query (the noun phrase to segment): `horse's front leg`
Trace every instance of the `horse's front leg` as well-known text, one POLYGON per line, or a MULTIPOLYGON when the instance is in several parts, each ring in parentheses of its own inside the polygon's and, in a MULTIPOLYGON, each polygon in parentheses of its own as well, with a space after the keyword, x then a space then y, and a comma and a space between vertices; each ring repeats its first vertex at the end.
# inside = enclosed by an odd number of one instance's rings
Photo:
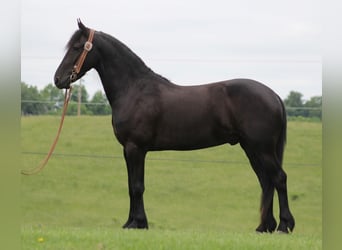
POLYGON ((122 228, 148 228, 148 224, 145 212, 143 199, 144 187, 144 164, 146 152, 138 147, 132 143, 127 143, 124 147, 124 156, 126 161, 128 176, 128 182, 130 201, 130 207, 129 216, 127 221, 122 228))

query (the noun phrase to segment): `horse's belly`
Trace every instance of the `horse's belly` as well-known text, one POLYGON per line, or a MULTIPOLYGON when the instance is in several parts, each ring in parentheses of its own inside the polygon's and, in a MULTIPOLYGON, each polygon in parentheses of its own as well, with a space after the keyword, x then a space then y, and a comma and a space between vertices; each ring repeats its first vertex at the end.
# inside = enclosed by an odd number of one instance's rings
POLYGON ((227 130, 213 126, 207 120, 205 124, 194 124, 190 126, 182 126, 182 124, 178 124, 178 126, 171 126, 165 127, 156 134, 154 142, 151 150, 191 150, 205 148, 219 145, 227 143, 236 144, 238 139, 236 135, 227 130))

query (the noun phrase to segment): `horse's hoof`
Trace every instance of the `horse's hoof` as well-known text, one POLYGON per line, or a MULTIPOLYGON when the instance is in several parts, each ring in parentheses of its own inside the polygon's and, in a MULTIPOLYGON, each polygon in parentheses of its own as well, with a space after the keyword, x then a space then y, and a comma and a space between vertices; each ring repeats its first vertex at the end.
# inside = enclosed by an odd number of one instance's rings
POLYGON ((277 229, 278 232, 280 232, 288 234, 290 232, 292 232, 295 226, 295 221, 292 215, 290 216, 288 217, 290 218, 284 219, 281 220, 277 229))
POLYGON ((133 220, 131 221, 126 223, 123 227, 125 229, 148 229, 148 225, 146 221, 138 222, 137 220, 133 220))
POLYGON ((276 230, 277 234, 283 235, 287 234, 286 235, 290 232, 286 231, 277 230, 277 232, 276 230))
POLYGON ((121 227, 125 229, 129 227, 128 226, 132 223, 133 219, 129 218, 127 221, 127 222, 121 227))
POLYGON ((277 224, 276 220, 273 218, 270 219, 264 223, 260 224, 256 229, 256 232, 263 233, 273 233, 275 231, 277 224))

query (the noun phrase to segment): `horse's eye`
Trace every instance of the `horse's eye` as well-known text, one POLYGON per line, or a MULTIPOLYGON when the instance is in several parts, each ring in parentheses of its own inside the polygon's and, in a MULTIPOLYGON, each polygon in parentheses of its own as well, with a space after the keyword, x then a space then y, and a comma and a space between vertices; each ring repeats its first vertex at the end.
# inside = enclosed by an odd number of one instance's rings
POLYGON ((75 43, 73 46, 73 49, 78 50, 83 46, 79 43, 75 43))

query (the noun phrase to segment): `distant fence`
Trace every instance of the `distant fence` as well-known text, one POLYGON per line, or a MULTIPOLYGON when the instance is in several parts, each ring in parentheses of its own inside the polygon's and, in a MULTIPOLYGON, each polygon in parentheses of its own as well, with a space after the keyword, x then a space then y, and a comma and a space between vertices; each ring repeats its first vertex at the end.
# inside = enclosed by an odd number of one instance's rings
MULTIPOLYGON (((236 165, 243 164, 249 164, 247 160, 245 161, 237 161, 221 160, 217 160, 185 159, 173 158, 151 157, 147 157, 146 161, 157 161, 180 162, 187 162, 198 163, 207 164, 205 163, 216 164, 236 165)), ((87 154, 82 154, 60 153, 54 153, 53 155, 54 157, 73 158, 81 158, 104 159, 117 159, 124 160, 124 157, 121 155, 109 155, 87 154)), ((286 162, 286 166, 299 167, 320 167, 321 163, 306 162, 300 163, 290 162, 286 162)), ((47 154, 45 152, 41 152, 23 151, 22 154, 27 155, 36 155, 43 156, 47 154)))
MULTIPOLYGON (((22 111, 22 115, 56 115, 60 114, 62 109, 63 103, 58 101, 57 102, 49 101, 22 100, 21 103, 22 111)), ((287 117, 298 117, 315 118, 321 120, 322 116, 322 107, 286 107, 287 117)), ((111 115, 111 110, 109 104, 107 103, 80 102, 81 110, 80 114, 87 115, 111 115)), ((77 110, 78 102, 70 102, 67 115, 77 115, 77 110)))
MULTIPOLYGON (((45 101, 25 100, 21 100, 21 114, 25 116, 26 115, 57 115, 61 114, 61 112, 63 105, 63 101, 45 101)), ((84 115, 107 115, 111 114, 111 109, 108 103, 103 102, 99 103, 91 102, 82 103, 78 103, 74 101, 70 101, 67 112, 67 115, 79 115, 77 114, 84 115), (80 113, 78 108, 80 107, 80 113)))
POLYGON ((318 118, 320 121, 322 118, 322 107, 286 107, 287 116, 292 117, 301 117, 314 118, 318 118))

